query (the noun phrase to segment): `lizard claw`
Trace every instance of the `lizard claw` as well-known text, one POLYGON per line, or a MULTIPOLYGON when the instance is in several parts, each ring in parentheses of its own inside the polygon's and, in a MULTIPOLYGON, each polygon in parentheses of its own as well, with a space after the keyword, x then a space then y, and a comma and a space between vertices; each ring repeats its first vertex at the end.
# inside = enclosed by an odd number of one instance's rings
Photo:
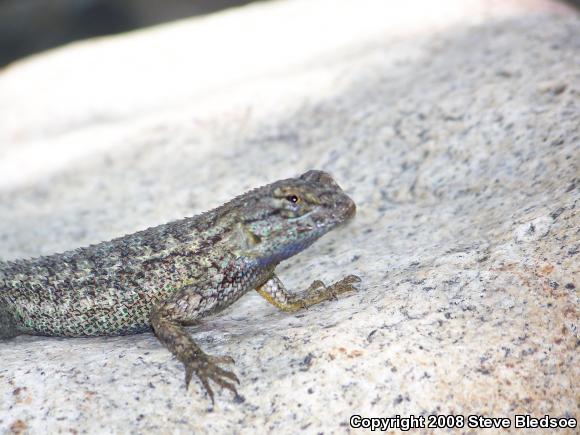
POLYGON ((185 375, 186 389, 188 389, 193 373, 197 376, 205 389, 213 404, 215 403, 214 394, 209 382, 211 380, 222 387, 228 389, 233 392, 236 397, 240 396, 232 382, 239 384, 240 382, 237 376, 233 373, 223 369, 216 364, 221 363, 230 364, 234 362, 233 358, 226 356, 219 356, 219 357, 204 355, 195 360, 185 363, 185 375))

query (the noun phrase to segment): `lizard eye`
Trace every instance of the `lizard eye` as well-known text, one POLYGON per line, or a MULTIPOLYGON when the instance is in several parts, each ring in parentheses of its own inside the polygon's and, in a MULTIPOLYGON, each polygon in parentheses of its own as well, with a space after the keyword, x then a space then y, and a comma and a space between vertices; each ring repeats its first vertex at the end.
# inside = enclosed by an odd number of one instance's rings
POLYGON ((300 200, 298 196, 294 195, 288 195, 287 197, 286 195, 286 200, 293 203, 298 203, 300 200))

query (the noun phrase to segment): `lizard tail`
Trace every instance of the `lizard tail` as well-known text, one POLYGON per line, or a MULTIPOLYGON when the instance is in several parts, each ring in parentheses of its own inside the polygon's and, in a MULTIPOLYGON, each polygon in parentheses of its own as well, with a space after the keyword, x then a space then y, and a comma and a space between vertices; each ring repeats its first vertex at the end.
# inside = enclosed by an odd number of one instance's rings
POLYGON ((0 308, 0 340, 14 337, 20 334, 18 330, 16 323, 12 315, 1 307, 0 308))
POLYGON ((5 270, 9 265, 9 263, 0 259, 0 340, 14 337, 20 334, 20 331, 18 330, 17 323, 13 315, 6 306, 6 301, 2 297, 2 293, 8 290, 4 286, 5 270))

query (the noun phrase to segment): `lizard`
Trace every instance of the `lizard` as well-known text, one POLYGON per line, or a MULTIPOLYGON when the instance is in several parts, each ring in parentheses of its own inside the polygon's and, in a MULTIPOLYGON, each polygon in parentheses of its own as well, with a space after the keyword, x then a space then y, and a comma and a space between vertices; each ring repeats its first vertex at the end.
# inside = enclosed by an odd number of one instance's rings
POLYGON ((311 170, 297 177, 281 180, 249 191, 210 211, 96 244, 57 254, 13 261, 0 261, 0 339, 8 339, 21 334, 70 337, 108 336, 153 332, 161 343, 184 365, 186 390, 194 373, 214 404, 214 394, 209 381, 233 392, 237 399, 238 376, 221 365, 235 363, 231 357, 206 355, 184 327, 199 324, 203 318, 222 310, 253 289, 280 310, 291 313, 331 299, 342 293, 355 290, 361 278, 352 274, 328 286, 316 279, 304 292, 288 292, 275 272, 276 266, 282 261, 304 250, 320 237, 354 217, 356 210, 355 203, 325 171, 311 170))

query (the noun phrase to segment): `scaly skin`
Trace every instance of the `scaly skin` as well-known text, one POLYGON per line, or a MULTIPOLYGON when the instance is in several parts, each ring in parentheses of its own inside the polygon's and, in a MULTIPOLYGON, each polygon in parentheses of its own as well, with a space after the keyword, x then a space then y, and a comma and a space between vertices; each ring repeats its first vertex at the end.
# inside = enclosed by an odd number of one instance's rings
POLYGON ((19 334, 27 334, 71 337, 130 334, 153 330, 158 338, 186 367, 186 387, 195 373, 214 402, 209 380, 238 394, 233 382, 239 382, 234 374, 217 366, 234 362, 230 357, 214 357, 205 354, 187 333, 183 326, 198 323, 203 317, 220 311, 234 302, 249 290, 255 289, 270 302, 282 310, 291 312, 334 298, 341 293, 353 290, 359 278, 352 275, 328 287, 316 280, 303 295, 289 294, 273 271, 280 262, 304 250, 321 236, 354 216, 355 205, 326 172, 310 171, 297 178, 283 180, 252 190, 209 212, 142 231, 106 242, 67 252, 28 260, 0 263, 0 338, 9 338, 19 334))

